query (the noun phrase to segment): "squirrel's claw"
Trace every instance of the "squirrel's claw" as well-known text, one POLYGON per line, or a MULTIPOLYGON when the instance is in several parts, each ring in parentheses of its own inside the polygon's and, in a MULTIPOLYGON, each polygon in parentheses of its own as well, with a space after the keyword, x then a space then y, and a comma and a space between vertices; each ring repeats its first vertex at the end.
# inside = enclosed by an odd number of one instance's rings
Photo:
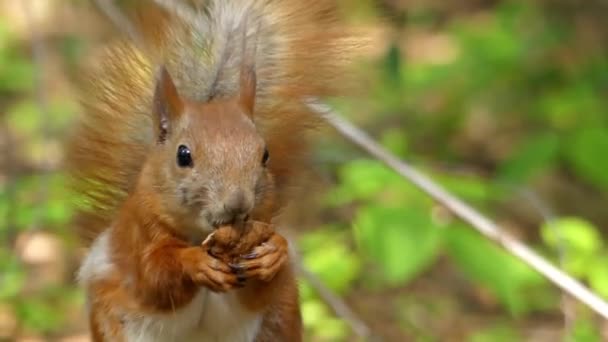
POLYGON ((272 280, 288 260, 288 244, 286 239, 275 232, 268 241, 255 248, 253 252, 242 256, 243 261, 236 265, 229 265, 239 276, 243 276, 247 279, 256 278, 267 282, 272 280))

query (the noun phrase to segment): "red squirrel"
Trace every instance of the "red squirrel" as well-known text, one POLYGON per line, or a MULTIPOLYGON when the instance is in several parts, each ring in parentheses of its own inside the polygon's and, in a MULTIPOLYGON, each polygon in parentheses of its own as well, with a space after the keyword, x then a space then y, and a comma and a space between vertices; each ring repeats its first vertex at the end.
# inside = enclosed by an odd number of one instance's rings
POLYGON ((78 119, 66 151, 67 166, 78 201, 77 224, 90 249, 79 270, 79 280, 86 294, 91 336, 96 341, 301 341, 302 331, 297 284, 289 257, 287 240, 276 230, 275 218, 290 198, 300 172, 305 169, 306 132, 317 124, 318 118, 301 99, 339 95, 344 86, 345 67, 354 46, 350 34, 339 22, 335 5, 325 0, 195 0, 197 8, 188 20, 162 10, 140 16, 141 42, 122 41, 111 45, 87 72, 82 88, 83 115, 78 119))

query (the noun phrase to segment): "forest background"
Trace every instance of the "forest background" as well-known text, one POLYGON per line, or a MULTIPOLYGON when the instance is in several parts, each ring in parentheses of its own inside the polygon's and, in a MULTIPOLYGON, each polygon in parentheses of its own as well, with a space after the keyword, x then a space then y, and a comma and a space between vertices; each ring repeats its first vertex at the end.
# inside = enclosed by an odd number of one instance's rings
MULTIPOLYGON (((608 294, 608 2, 597 0, 340 0, 347 22, 373 35, 373 44, 354 71, 368 90, 364 96, 330 101, 340 114, 357 124, 398 157, 408 161, 464 200, 496 220, 500 226, 606 298, 608 294)), ((316 278, 301 277, 301 296, 307 341, 345 341, 357 339, 346 316, 335 313, 310 282, 318 279, 360 318, 359 327, 386 341, 595 341, 608 340, 608 325, 575 301, 562 295, 554 286, 522 262, 491 243, 402 178, 328 128, 318 134, 312 195, 299 204, 309 209, 290 230, 305 266, 316 278)), ((71 228, 72 204, 65 191, 61 145, 72 118, 80 111, 72 81, 81 62, 118 32, 92 2, 80 0, 1 0, 0 5, 0 341, 86 341, 83 295, 74 285, 74 274, 83 252, 71 228)), ((115 1, 121 10, 129 6, 128 1, 115 1)))

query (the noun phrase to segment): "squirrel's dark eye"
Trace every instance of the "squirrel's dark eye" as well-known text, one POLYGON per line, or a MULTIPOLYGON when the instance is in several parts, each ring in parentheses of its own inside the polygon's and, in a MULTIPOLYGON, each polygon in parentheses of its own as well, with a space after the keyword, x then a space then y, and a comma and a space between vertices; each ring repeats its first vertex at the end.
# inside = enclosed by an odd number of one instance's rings
POLYGON ((192 159, 191 152, 189 148, 181 144, 178 148, 177 155, 177 162, 178 166, 183 167, 188 167, 193 165, 192 159))
POLYGON ((266 165, 268 161, 270 156, 269 155, 268 149, 265 149, 264 152, 262 159, 262 165, 265 166, 266 166, 266 165))

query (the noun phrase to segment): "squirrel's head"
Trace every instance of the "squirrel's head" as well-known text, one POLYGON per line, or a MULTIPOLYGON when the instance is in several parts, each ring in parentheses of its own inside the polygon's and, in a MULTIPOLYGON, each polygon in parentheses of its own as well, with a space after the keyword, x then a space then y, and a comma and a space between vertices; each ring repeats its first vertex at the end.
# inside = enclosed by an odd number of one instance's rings
POLYGON ((232 99, 214 100, 207 102, 194 102, 180 96, 169 73, 162 67, 157 78, 154 96, 153 111, 156 143, 147 169, 152 175, 150 179, 167 212, 188 235, 208 233, 222 224, 246 220, 255 209, 267 205, 272 193, 273 179, 266 166, 270 161, 270 154, 263 138, 254 125, 253 116, 256 80, 253 68, 242 71, 240 93, 232 99))

